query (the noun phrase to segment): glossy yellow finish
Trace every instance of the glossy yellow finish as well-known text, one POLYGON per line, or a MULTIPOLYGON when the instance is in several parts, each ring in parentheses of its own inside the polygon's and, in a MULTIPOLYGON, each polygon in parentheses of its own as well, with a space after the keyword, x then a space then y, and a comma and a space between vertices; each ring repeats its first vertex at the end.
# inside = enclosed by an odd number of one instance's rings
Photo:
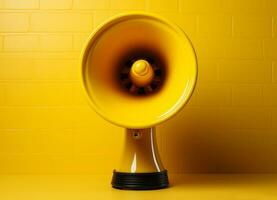
POLYGON ((277 182, 276 174, 261 174, 257 175, 251 174, 240 175, 222 174, 215 175, 215 174, 206 175, 194 174, 170 174, 172 187, 163 190, 147 191, 125 191, 113 189, 107 184, 110 180, 111 174, 76 174, 72 175, 0 175, 0 198, 6 200, 51 200, 88 200, 92 199, 115 200, 130 199, 141 200, 154 200, 152 199, 167 200, 169 199, 180 200, 188 199, 193 200, 212 200, 216 199, 227 200, 239 200, 243 199, 260 200, 276 200, 277 196, 276 186, 277 182))
MULTIPOLYGON (((271 199, 267 194, 273 194, 276 187, 273 183, 274 191, 256 184, 251 190, 248 186, 221 184, 216 185, 218 176, 211 180, 196 181, 193 179, 188 183, 161 191, 137 193, 127 192, 110 193, 110 174, 119 161, 125 136, 121 128, 108 123, 92 111, 85 97, 78 76, 79 72, 78 62, 81 49, 89 35, 97 26, 116 14, 132 10, 141 10, 156 13, 174 22, 183 29, 192 41, 198 56, 198 81, 194 93, 185 108, 173 118, 157 127, 157 142, 162 160, 169 172, 176 173, 244 173, 268 173, 277 171, 277 38, 277 19, 276 15, 277 1, 272 0, 89 0, 0 0, 0 174, 69 173, 109 173, 106 179, 87 177, 88 182, 79 185, 80 181, 75 181, 76 186, 68 186, 69 190, 59 193, 45 193, 40 184, 36 184, 41 190, 30 191, 28 199, 37 194, 38 199, 62 199, 64 194, 68 198, 83 199, 106 195, 112 198, 124 199, 126 194, 134 198, 146 195, 162 198, 183 197, 201 199, 218 197, 222 199, 244 199, 248 198, 271 199), (87 188, 86 193, 73 192, 78 186, 80 190, 87 188), (100 181, 104 186, 94 186, 100 181), (100 190, 91 192, 94 187, 100 190), (159 195, 168 192, 168 195, 159 195)), ((23 193, 5 190, 5 186, 10 182, 11 188, 24 188, 14 182, 20 178, 16 176, 2 182, 1 200, 16 195, 22 200, 23 193)), ((174 177, 170 176, 170 181, 174 182, 174 177)))
POLYGON ((156 142, 156 133, 155 128, 149 128, 147 129, 139 129, 141 130, 133 129, 127 129, 125 135, 125 144, 120 164, 116 169, 116 171, 123 172, 135 173, 146 172, 159 172, 165 170, 161 162, 156 142))
POLYGON ((165 19, 157 15, 140 12, 129 12, 113 17, 98 27, 94 31, 89 37, 82 52, 80 65, 83 84, 92 106, 102 117, 111 122, 118 125, 129 128, 140 128, 151 127, 166 120, 175 114, 185 105, 192 93, 196 83, 197 71, 196 57, 192 46, 186 35, 179 27, 165 19), (161 90, 154 95, 148 96, 144 98, 128 95, 122 92, 117 79, 118 69, 117 64, 124 55, 138 50, 154 52, 159 55, 166 62, 166 79, 161 90))
POLYGON ((150 84, 154 77, 154 72, 150 64, 145 60, 143 60, 141 59, 134 62, 131 68, 130 73, 129 75, 131 80, 136 86, 140 86, 141 87, 146 86, 150 84))
MULTIPOLYGON (((82 52, 80 65, 83 84, 92 106, 102 117, 115 124, 128 128, 132 128, 139 129, 153 126, 166 120, 178 112, 185 104, 191 96, 196 83, 197 71, 196 55, 190 42, 180 28, 159 16, 140 12, 137 13, 126 13, 112 18, 97 28, 89 37, 82 52), (117 63, 122 63, 122 60, 126 54, 133 56, 131 53, 139 50, 143 52, 154 52, 160 56, 164 60, 166 69, 165 80, 161 89, 154 95, 143 98, 136 96, 130 96, 123 93, 120 89, 120 85, 117 78, 120 70, 117 63), (128 35, 123 34, 128 32, 128 35)), ((159 172, 164 170, 160 160, 155 138, 155 128, 149 128, 137 131, 132 129, 127 130, 124 150, 121 164, 117 171, 134 173, 141 172, 159 172)), ((134 85, 141 87, 149 85, 154 77, 154 72, 150 64, 145 60, 136 60, 131 67, 129 74, 130 78, 134 85)))
POLYGON ((137 62, 136 60, 132 66, 132 70, 134 74, 135 73, 137 75, 142 76, 147 74, 148 72, 149 74, 149 69, 151 69, 151 67, 149 63, 145 60, 137 60, 137 62))

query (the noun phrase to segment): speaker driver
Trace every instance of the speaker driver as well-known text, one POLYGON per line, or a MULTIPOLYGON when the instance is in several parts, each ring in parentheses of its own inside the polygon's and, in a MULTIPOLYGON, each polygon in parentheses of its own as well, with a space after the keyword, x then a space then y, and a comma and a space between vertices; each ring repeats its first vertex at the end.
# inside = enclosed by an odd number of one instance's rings
MULTIPOLYGON (((133 52, 129 53, 121 58, 121 63, 120 61, 118 65, 119 71, 118 79, 121 87, 125 92, 131 95, 140 96, 148 96, 154 94, 159 91, 162 87, 166 79, 166 63, 164 59, 156 52, 151 51, 147 50, 137 49, 133 52), (132 68, 136 67, 135 65, 140 62, 146 62, 153 74, 150 79, 146 84, 136 84, 134 80, 132 80, 132 68)), ((145 76, 148 74, 144 75, 145 76)))

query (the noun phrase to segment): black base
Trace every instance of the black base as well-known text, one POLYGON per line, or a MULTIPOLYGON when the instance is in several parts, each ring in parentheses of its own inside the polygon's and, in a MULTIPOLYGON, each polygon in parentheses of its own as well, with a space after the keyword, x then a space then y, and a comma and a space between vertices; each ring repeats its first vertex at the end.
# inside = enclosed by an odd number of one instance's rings
POLYGON ((160 172, 140 173, 132 173, 118 172, 114 170, 113 174, 112 183, 111 183, 113 187, 118 189, 135 190, 147 190, 160 189, 168 187, 169 184, 168 179, 167 170, 165 170, 160 172))

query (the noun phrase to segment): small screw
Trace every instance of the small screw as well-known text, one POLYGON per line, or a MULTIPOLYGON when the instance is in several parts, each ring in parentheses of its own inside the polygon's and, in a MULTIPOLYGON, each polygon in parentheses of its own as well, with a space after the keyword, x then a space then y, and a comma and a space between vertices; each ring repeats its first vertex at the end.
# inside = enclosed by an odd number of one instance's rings
POLYGON ((133 138, 136 139, 140 139, 141 137, 141 133, 137 131, 133 133, 133 138))

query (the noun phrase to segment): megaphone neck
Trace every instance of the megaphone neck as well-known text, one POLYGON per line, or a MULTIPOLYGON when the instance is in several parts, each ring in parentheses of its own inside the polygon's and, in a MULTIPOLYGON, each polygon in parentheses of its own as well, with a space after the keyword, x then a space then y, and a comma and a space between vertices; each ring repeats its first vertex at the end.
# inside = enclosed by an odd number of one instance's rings
POLYGON ((167 171, 163 167, 159 155, 156 144, 155 132, 155 128, 139 129, 127 129, 125 136, 125 144, 123 156, 121 164, 119 168, 113 172, 113 176, 112 183, 113 187, 123 189, 158 189, 168 187, 169 182, 168 181, 167 171))
POLYGON ((121 164, 118 171, 125 172, 132 172, 130 173, 139 172, 156 172, 163 171, 164 169, 161 162, 158 151, 156 141, 156 136, 155 129, 153 126, 152 128, 142 129, 127 129, 125 136, 125 144, 123 156, 121 164))

